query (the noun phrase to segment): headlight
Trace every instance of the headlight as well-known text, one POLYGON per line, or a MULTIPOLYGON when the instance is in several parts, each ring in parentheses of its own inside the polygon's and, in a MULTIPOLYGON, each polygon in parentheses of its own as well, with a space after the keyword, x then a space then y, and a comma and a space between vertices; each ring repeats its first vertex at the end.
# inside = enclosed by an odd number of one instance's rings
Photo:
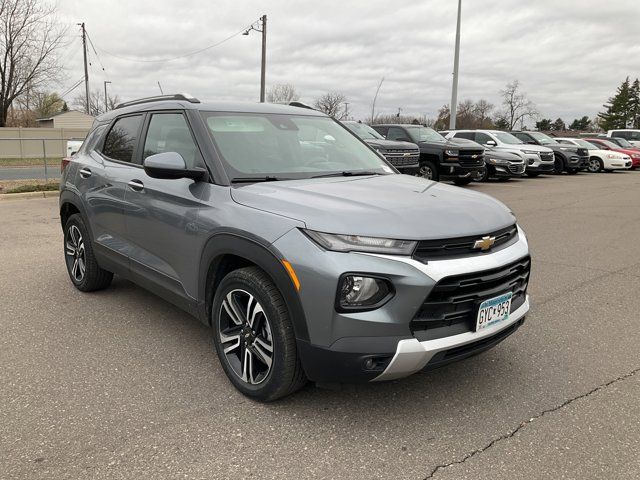
POLYGON ((445 150, 445 155, 452 157, 456 157, 459 155, 459 151, 455 150, 445 150))
POLYGON ((500 159, 488 157, 486 161, 491 164, 502 165, 508 165, 509 163, 508 161, 500 159))
POLYGON ((392 297, 394 292, 392 285, 388 280, 359 274, 347 274, 342 276, 339 283, 336 301, 336 307, 338 311, 359 310, 365 310, 379 307, 384 302, 392 297))
POLYGON ((386 152, 387 151, 380 147, 374 147, 376 151, 384 156, 384 155, 386 152))
POLYGON ((353 235, 332 234, 303 229, 304 233, 325 249, 340 252, 347 252, 354 251, 387 254, 410 255, 417 245, 417 241, 411 241, 383 238, 353 235))
POLYGON ((636 154, 631 154, 631 157, 635 159, 639 159, 640 157, 640 153, 636 154))
POLYGON ((561 147, 560 149, 564 151, 573 151, 573 149, 569 147, 561 147))
POLYGON ((531 154, 538 155, 539 153, 540 152, 529 150, 523 150, 523 153, 527 154, 531 154))
POLYGON ((619 155, 612 154, 608 154, 607 153, 606 158, 613 159, 621 159, 622 157, 617 156, 619 155))

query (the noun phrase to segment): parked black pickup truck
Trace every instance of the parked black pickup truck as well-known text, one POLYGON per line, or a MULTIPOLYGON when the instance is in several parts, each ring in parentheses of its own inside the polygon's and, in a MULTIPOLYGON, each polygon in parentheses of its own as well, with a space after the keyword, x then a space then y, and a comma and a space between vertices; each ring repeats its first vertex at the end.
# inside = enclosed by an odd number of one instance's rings
POLYGON ((590 155, 587 149, 585 148, 558 143, 554 138, 540 132, 518 131, 509 132, 526 143, 536 145, 544 146, 553 150, 555 162, 554 169, 557 174, 561 173, 565 171, 570 174, 576 174, 579 170, 588 168, 590 155))
POLYGON ((345 121, 340 122, 370 146, 376 150, 401 173, 415 175, 419 172, 419 163, 420 151, 416 144, 403 141, 396 141, 386 140, 383 136, 368 125, 354 121, 345 121))
POLYGON ((466 140, 448 140, 431 128, 418 125, 394 124, 384 124, 371 126, 388 140, 408 141, 416 143, 420 149, 420 175, 426 178, 434 180, 451 180, 458 185, 465 185, 469 183, 475 178, 481 176, 485 168, 484 155, 484 148, 475 142, 466 140))

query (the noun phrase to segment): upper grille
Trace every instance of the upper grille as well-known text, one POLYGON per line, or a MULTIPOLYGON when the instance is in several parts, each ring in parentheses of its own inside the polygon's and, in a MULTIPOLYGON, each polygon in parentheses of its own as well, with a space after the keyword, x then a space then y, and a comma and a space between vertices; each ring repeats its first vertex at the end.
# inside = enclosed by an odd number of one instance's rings
POLYGON ((517 228, 515 224, 509 227, 483 235, 479 235, 435 240, 426 240, 420 241, 413 255, 415 259, 425 262, 431 259, 445 257, 454 257, 477 254, 481 251, 473 248, 476 241, 485 236, 495 237, 495 241, 492 249, 503 246, 515 240, 517 236, 517 228))
POLYGON ((391 163, 395 166, 415 165, 419 163, 419 149, 387 149, 384 153, 385 158, 391 163), (408 153, 410 155, 404 155, 408 153))
POLYGON ((418 336, 430 339, 442 337, 474 330, 478 306, 484 300, 509 292, 513 292, 511 312, 521 306, 525 301, 530 272, 530 257, 527 256, 517 261, 498 268, 460 275, 445 277, 435 285, 410 324, 411 332, 420 332, 418 336))
POLYGON ((484 150, 460 150, 458 154, 458 160, 461 165, 470 166, 484 166, 484 150))

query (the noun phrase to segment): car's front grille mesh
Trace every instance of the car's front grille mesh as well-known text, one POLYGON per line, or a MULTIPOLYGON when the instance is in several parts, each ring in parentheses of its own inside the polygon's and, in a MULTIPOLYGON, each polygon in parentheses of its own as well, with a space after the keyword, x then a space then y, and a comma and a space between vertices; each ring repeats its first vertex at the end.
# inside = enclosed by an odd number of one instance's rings
POLYGON ((508 168, 510 172, 516 174, 520 174, 524 173, 525 169, 525 164, 523 163, 518 164, 512 163, 508 165, 508 168))
POLYGON ((542 161, 553 161, 554 159, 554 153, 552 152, 540 152, 540 154, 539 154, 542 161))
POLYGON ((444 239, 430 240, 423 240, 419 242, 413 255, 418 261, 427 262, 428 260, 446 257, 450 258, 478 254, 481 250, 474 247, 476 242, 484 237, 491 237, 495 238, 492 249, 505 245, 516 239, 517 235, 517 227, 514 223, 514 225, 492 232, 482 235, 444 239))
POLYGON ((419 150, 399 149, 387 149, 384 153, 385 158, 391 163, 395 166, 399 166, 414 165, 418 164, 419 160, 419 150))
POLYGON ((498 268, 467 274, 445 277, 436 284, 411 322, 411 331, 415 332, 454 326, 462 323, 462 329, 458 328, 458 333, 474 330, 478 306, 483 301, 508 292, 513 292, 511 311, 515 310, 524 303, 530 274, 530 256, 498 268))
POLYGON ((484 165, 484 151, 480 150, 460 150, 458 156, 458 160, 461 165, 468 166, 480 166, 484 165))

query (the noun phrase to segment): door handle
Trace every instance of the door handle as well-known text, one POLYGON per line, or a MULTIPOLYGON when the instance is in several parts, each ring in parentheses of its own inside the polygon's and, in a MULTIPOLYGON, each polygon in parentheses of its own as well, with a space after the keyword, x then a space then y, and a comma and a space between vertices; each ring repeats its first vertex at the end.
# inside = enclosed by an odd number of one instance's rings
POLYGON ((91 170, 90 169, 85 167, 86 168, 82 168, 79 172, 82 178, 87 178, 91 176, 92 174, 91 170))
POLYGON ((144 186, 144 184, 139 180, 135 179, 128 182, 128 185, 131 189, 135 191, 139 191, 143 190, 144 186))

